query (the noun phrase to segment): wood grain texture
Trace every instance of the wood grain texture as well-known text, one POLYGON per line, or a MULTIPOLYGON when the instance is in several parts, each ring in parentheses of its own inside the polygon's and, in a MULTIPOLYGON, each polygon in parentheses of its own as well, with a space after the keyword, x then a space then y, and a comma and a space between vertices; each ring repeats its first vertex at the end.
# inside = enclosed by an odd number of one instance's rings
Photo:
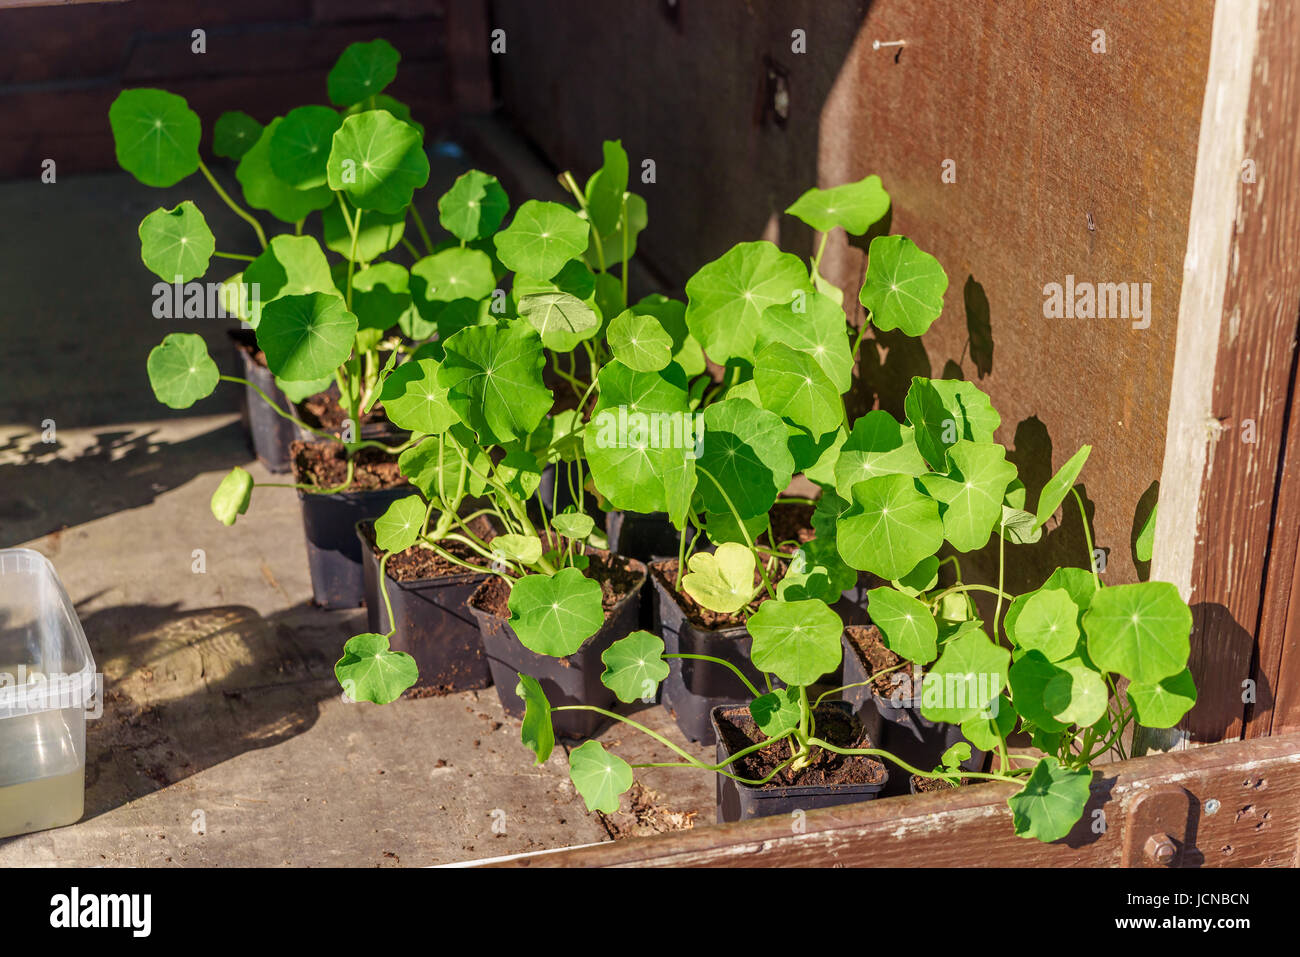
POLYGON ((1071 835, 1050 845, 1014 837, 1006 796, 1013 792, 1008 786, 992 784, 943 793, 889 799, 807 812, 800 834, 787 818, 768 818, 503 862, 500 866, 523 867, 686 866, 841 867, 898 866, 1146 866, 1138 850, 1151 831, 1165 831, 1176 839, 1181 866, 1296 866, 1300 823, 1300 733, 1150 756, 1100 768, 1084 818, 1071 835), (1185 800, 1146 801, 1151 794, 1186 795, 1185 800), (1103 812, 1105 831, 1094 834, 1095 811, 1103 812), (1213 814, 1206 807, 1211 798, 1220 803, 1213 814))

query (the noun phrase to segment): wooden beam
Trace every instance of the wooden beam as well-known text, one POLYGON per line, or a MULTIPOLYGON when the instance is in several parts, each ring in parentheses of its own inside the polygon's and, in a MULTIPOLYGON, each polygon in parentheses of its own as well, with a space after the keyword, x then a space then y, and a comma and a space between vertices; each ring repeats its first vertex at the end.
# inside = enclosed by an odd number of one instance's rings
POLYGON ((1142 851, 1151 833, 1168 833, 1178 847, 1177 866, 1296 866, 1300 821, 1300 733, 1148 756, 1100 768, 1092 788, 1093 797, 1080 823, 1068 838, 1049 844, 1014 837, 1007 800, 1011 787, 995 784, 809 811, 803 818, 767 818, 506 861, 493 866, 528 867, 680 866, 1153 866, 1142 851))

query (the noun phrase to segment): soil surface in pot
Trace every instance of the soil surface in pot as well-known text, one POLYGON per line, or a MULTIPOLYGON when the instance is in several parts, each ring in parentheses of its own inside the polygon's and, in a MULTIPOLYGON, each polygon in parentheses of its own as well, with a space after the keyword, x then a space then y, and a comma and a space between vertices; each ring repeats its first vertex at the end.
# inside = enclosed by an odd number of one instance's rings
MULTIPOLYGON (((798 772, 786 768, 759 789, 794 786, 824 786, 880 783, 886 777, 886 768, 882 762, 867 756, 847 756, 819 749, 812 763, 798 772)), ((836 746, 846 748, 873 747, 857 717, 828 705, 815 709, 816 735, 836 746)), ((786 737, 731 764, 732 772, 751 779, 763 778, 792 755, 791 741, 786 737)), ((744 714, 734 718, 721 718, 719 725, 728 753, 733 754, 767 739, 750 716, 744 714)))
MULTIPOLYGON (((769 598, 765 590, 740 614, 720 613, 703 607, 684 591, 678 589, 679 564, 675 558, 650 564, 650 571, 673 597, 689 621, 698 628, 713 630, 742 627, 755 609, 769 598)), ((783 576, 787 566, 779 562, 772 578, 773 587, 783 576)), ((763 580, 756 570, 754 578, 755 589, 760 587, 763 580)))
MULTIPOLYGON (((603 550, 588 549, 589 564, 584 574, 600 584, 602 591, 602 604, 607 618, 612 609, 625 597, 636 591, 642 577, 627 564, 627 560, 603 550)), ((494 576, 477 590, 472 599, 474 606, 503 620, 512 617, 508 605, 511 584, 499 576, 494 576)))
MULTIPOLYGON (((298 404, 297 408, 302 419, 307 425, 325 431, 340 433, 348 419, 347 413, 339 403, 337 385, 332 385, 329 390, 309 397, 298 404)), ((377 401, 369 412, 363 413, 358 426, 363 429, 367 426, 387 422, 383 409, 382 403, 377 401)))
MULTIPOLYGON (((402 552, 392 554, 384 566, 389 579, 399 582, 417 581, 468 574, 469 570, 451 562, 427 548, 413 546, 402 552)), ((481 568, 487 569, 488 561, 463 543, 453 541, 440 543, 441 548, 455 557, 481 568)), ((485 516, 479 516, 469 523, 471 529, 483 540, 490 541, 495 535, 495 529, 485 516)), ((361 526, 361 531, 377 558, 382 557, 383 553, 375 544, 373 524, 361 526)))
MULTIPOLYGON (((939 778, 928 778, 912 775, 911 782, 914 790, 918 793, 926 793, 953 790, 954 786, 939 778)), ((960 786, 969 786, 973 783, 972 779, 963 777, 960 781, 960 786)))
POLYGON ((860 660, 866 662, 868 674, 875 675, 872 686, 875 692, 888 698, 898 687, 902 699, 912 698, 911 668, 908 663, 884 644, 882 634, 876 626, 848 625, 845 629, 845 634, 860 660), (897 668, 885 674, 878 674, 882 669, 897 668))
POLYGON ((798 545, 785 544, 781 551, 791 552, 799 545, 807 543, 816 536, 811 522, 815 506, 799 504, 779 504, 774 507, 770 514, 770 528, 767 533, 774 544, 794 542, 798 545))
MULTIPOLYGON (((297 482, 328 487, 341 485, 347 477, 347 458, 343 444, 334 442, 293 440, 289 448, 297 482)), ((380 449, 363 447, 354 457, 355 465, 352 483, 346 491, 361 491, 393 488, 410 484, 399 470, 397 457, 380 449)))

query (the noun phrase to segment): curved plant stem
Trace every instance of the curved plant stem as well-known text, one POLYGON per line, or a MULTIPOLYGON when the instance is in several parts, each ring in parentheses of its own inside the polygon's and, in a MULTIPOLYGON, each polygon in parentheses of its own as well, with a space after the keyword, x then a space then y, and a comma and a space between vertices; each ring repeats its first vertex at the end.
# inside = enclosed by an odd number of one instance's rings
POLYGON ((255 261, 255 257, 243 254, 220 252, 222 251, 214 251, 213 256, 220 258, 249 262, 255 261))
POLYGON ((673 658, 698 660, 707 661, 722 665, 730 669, 745 685, 755 698, 760 697, 760 693, 744 674, 734 663, 718 658, 706 655, 683 653, 664 653, 661 657, 665 659, 673 658))
MULTIPOLYGON (((809 744, 839 754, 851 756, 870 756, 879 757, 890 761, 909 773, 918 776, 928 778, 944 778, 952 776, 943 772, 926 772, 916 768, 887 751, 873 748, 859 749, 847 749, 838 747, 816 737, 810 737, 809 744)), ((1007 774, 961 771, 962 777, 993 780, 1014 784, 1021 784, 1019 780, 1007 774)), ((1016 769, 1017 774, 1031 769, 1016 769)))
POLYGON ((386 552, 380 559, 379 570, 379 583, 390 628, 386 635, 391 638, 396 632, 396 626, 387 586, 386 564, 392 553, 386 552))
POLYGON ((1096 560, 1093 541, 1083 501, 1076 488, 1072 486, 1070 490, 1076 501, 1079 509, 1089 556, 1089 565, 1094 581, 1095 588, 1100 589, 1101 585, 1096 565, 1096 560))
POLYGON ((294 423, 303 429, 327 440, 337 442, 341 441, 337 435, 319 429, 313 428, 291 414, 283 410, 259 387, 251 381, 235 376, 219 375, 219 380, 241 384, 253 389, 268 405, 275 412, 282 417, 294 423))
POLYGON ((432 255, 434 250, 433 244, 424 223, 413 203, 409 209, 428 254, 432 255))
POLYGON ((266 237, 260 222, 232 199, 220 184, 205 164, 200 159, 199 169, 219 196, 227 205, 233 211, 251 225, 257 236, 262 249, 266 249, 267 245, 266 237))

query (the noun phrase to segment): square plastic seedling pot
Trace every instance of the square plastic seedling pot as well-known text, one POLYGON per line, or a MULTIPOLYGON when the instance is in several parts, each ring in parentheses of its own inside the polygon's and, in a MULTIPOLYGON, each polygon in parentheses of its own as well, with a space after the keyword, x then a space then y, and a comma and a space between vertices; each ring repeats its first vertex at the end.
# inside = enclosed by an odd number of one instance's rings
POLYGON ((31 548, 0 549, 0 838, 76 823, 83 815, 85 782, 85 720, 96 693, 96 666, 78 616, 51 562, 31 548))

